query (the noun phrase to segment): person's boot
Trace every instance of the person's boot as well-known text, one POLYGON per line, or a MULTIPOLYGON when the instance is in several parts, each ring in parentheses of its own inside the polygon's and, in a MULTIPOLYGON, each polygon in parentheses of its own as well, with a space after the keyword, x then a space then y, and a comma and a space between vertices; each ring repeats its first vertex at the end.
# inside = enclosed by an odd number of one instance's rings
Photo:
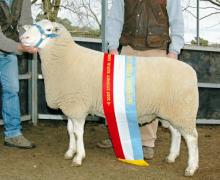
POLYGON ((101 141, 96 144, 97 146, 98 147, 104 149, 111 148, 112 146, 111 140, 109 139, 105 139, 101 141))
POLYGON ((151 160, 149 159, 153 159, 154 155, 154 148, 153 147, 143 146, 144 159, 151 160))
POLYGON ((10 147, 14 147, 26 149, 31 149, 36 147, 35 144, 34 144, 27 139, 22 135, 20 135, 15 137, 9 138, 5 138, 4 145, 10 147))

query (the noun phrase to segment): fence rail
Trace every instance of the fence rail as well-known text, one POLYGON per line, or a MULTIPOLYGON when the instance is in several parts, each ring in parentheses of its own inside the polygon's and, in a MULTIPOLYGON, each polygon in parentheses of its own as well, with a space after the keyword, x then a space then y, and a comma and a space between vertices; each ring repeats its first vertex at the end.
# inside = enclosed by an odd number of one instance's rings
MULTIPOLYGON (((20 74, 19 76, 19 80, 27 80, 28 82, 28 114, 26 115, 22 115, 21 118, 22 121, 32 120, 33 124, 36 125, 39 119, 63 120, 68 118, 62 114, 46 114, 38 111, 38 103, 41 101, 46 101, 42 99, 39 99, 38 94, 38 83, 39 81, 43 81, 43 76, 38 71, 38 64, 37 55, 35 55, 33 59, 29 61, 28 66, 28 72, 25 74, 20 74)), ((89 47, 100 50, 102 49, 102 44, 101 40, 97 39, 85 38, 74 38, 75 41, 80 44, 84 46, 89 47), (97 45, 93 48, 92 46, 95 44, 97 45)), ((220 90, 220 83, 199 82, 198 84, 198 88, 207 90, 209 89, 220 90)), ((209 48, 204 50, 204 48, 203 47, 193 46, 190 48, 190 46, 185 46, 184 50, 196 51, 211 52, 219 53, 220 49, 218 48, 209 48)), ((220 119, 210 118, 211 119, 203 118, 198 118, 197 120, 197 124, 220 124, 220 119)), ((0 120, 0 124, 3 124, 2 120, 0 120)))

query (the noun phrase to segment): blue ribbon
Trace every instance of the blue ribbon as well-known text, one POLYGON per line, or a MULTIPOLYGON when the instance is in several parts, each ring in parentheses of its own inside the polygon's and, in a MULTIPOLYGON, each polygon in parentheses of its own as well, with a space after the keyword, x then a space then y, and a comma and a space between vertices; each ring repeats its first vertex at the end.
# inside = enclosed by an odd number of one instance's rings
POLYGON ((126 107, 125 107, 128 124, 133 150, 134 159, 136 160, 140 160, 144 159, 143 154, 141 138, 141 136, 138 124, 138 119, 136 105, 136 57, 134 57, 126 56, 126 62, 125 60, 126 65, 125 76, 126 77, 125 82, 125 103, 126 107))
POLYGON ((35 25, 41 34, 41 37, 39 41, 36 43, 35 47, 39 47, 40 45, 45 39, 50 38, 54 38, 58 36, 58 35, 53 33, 49 34, 46 34, 42 27, 41 26, 37 24, 33 24, 34 27, 35 25))

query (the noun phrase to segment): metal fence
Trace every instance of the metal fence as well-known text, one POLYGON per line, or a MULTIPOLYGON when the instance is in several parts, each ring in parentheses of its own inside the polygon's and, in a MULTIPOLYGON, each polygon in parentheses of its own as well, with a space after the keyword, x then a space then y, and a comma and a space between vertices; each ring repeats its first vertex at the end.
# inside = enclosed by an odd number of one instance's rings
MULTIPOLYGON (((21 107, 21 121, 23 121, 32 120, 35 125, 37 121, 37 100, 38 100, 36 92, 37 92, 37 72, 38 74, 36 67, 38 62, 37 57, 37 55, 32 56, 27 54, 20 57, 18 57, 19 73, 19 82, 20 90, 19 94, 21 107)), ((4 123, 0 120, 0 125, 4 123)), ((1 102, 1 98, 0 96, 0 100, 1 102)), ((2 108, 0 105, 0 109, 2 108)))
MULTIPOLYGON (((197 72, 199 81, 198 85, 200 94, 200 105, 197 122, 199 124, 220 124, 220 67, 220 48, 214 48, 195 46, 185 46, 181 54, 180 59, 193 66, 197 72)), ((41 74, 40 66, 38 56, 36 55, 32 57, 28 56, 27 71, 19 75, 20 83, 21 85, 23 80, 26 85, 22 86, 21 91, 26 91, 20 97, 21 99, 21 109, 24 108, 21 119, 23 121, 28 120, 32 120, 33 124, 37 125, 38 119, 62 120, 67 118, 60 111, 56 111, 51 109, 47 107, 45 99, 43 78, 41 74)), ((102 1, 102 40, 83 38, 75 38, 74 40, 79 44, 86 47, 97 50, 102 51, 106 51, 106 44, 105 33, 107 6, 107 1, 102 1)), ((199 23, 197 20, 197 29, 199 29, 199 23)), ((197 39, 199 39, 199 32, 197 32, 197 39)), ((0 124, 3 123, 1 119, 0 124)))
MULTIPOLYGON (((197 72, 199 82, 198 86, 200 95, 200 103, 197 122, 199 124, 220 124, 220 57, 220 49, 216 48, 206 47, 207 48, 196 46, 185 46, 181 54, 180 59, 184 61, 194 67, 197 72)), ((67 118, 59 111, 53 110, 47 107, 45 99, 44 88, 44 83, 43 78, 41 74, 40 62, 39 58, 36 54, 33 58, 30 56, 26 56, 20 59, 19 69, 26 69, 21 71, 19 76, 21 93, 20 96, 21 102, 22 118, 21 116, 22 121, 31 120, 36 125, 39 119, 63 120, 67 118)), ((96 50, 101 51, 103 47, 102 46, 102 42, 101 40, 85 38, 75 38, 74 40, 80 45, 86 47, 96 50)), ((91 119, 93 120, 97 118, 91 119)), ((0 124, 2 124, 1 120, 0 124)))

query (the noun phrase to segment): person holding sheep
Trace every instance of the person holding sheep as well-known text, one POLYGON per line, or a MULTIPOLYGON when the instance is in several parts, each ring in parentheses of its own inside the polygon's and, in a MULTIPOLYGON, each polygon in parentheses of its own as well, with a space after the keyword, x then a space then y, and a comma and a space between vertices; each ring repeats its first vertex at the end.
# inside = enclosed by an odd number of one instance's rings
MULTIPOLYGON (((109 15, 107 20, 107 39, 109 52, 113 54, 118 54, 119 47, 122 47, 121 54, 150 57, 153 56, 167 56, 176 59, 180 51, 184 44, 184 26, 183 17, 181 9, 181 4, 180 0, 140 0, 136 1, 132 0, 113 0, 109 15), (169 28, 171 33, 169 36, 169 28)), ((156 120, 151 123, 141 127, 142 142, 145 159, 152 159, 154 155, 154 151, 158 121, 156 120)), ((112 146, 110 139, 105 139, 97 144, 98 147, 103 148, 108 148, 112 146)))
POLYGON ((2 112, 4 124, 4 132, 5 138, 4 145, 11 147, 14 147, 30 149, 35 147, 35 145, 23 136, 21 131, 20 110, 19 100, 18 93, 19 89, 18 72, 17 56, 23 52, 35 53, 39 50, 37 48, 24 46, 19 42, 19 34, 22 34, 23 31, 22 26, 28 24, 32 24, 31 5, 31 1, 27 0, 2 0, 0 3, 0 66, 0 79, 2 87, 2 112))

